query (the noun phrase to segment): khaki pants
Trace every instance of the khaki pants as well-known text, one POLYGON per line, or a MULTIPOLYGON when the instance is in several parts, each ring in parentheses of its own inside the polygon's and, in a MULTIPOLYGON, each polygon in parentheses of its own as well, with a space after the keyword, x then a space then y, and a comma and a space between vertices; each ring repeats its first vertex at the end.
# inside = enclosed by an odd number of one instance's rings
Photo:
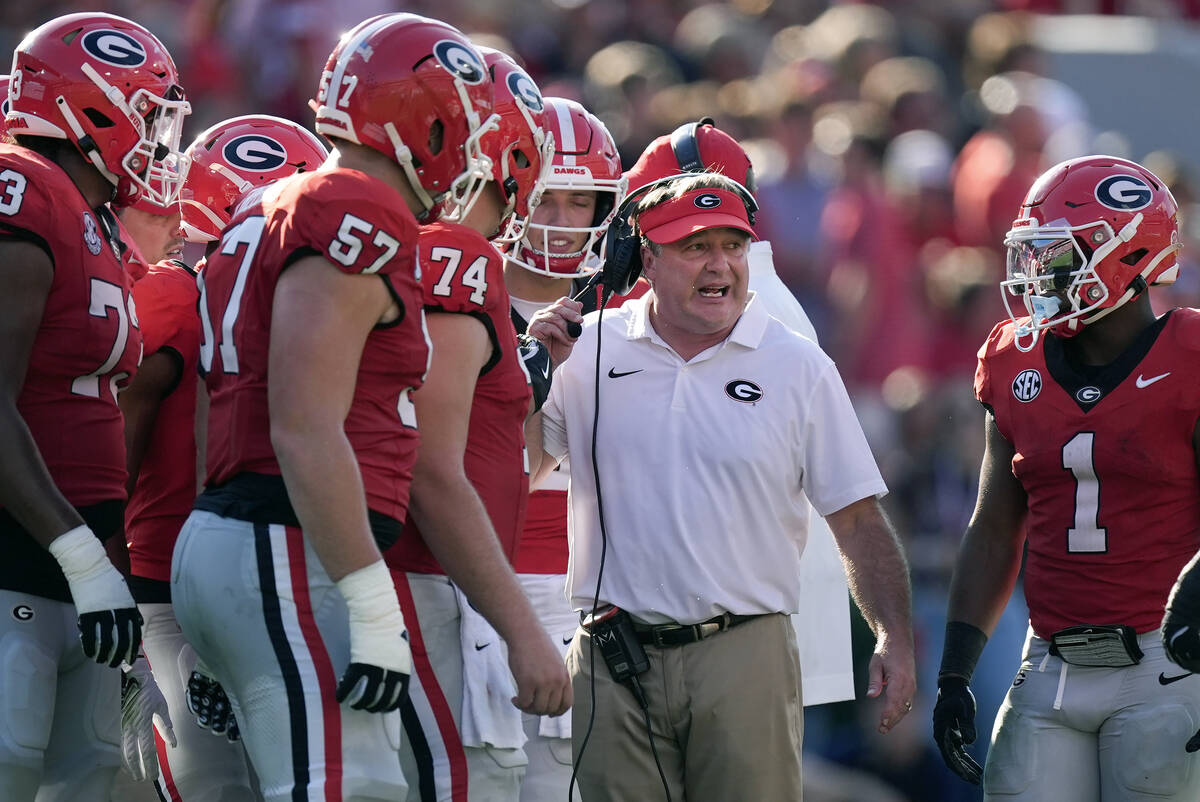
MULTIPOLYGON (((645 647, 651 668, 639 677, 648 701, 654 747, 674 800, 738 802, 798 802, 801 798, 801 750, 803 723, 799 661, 794 631, 787 616, 769 614, 698 642, 678 647, 645 647)), ((648 738, 644 714, 630 690, 614 682, 598 650, 591 650, 591 638, 581 630, 566 657, 575 695, 572 724, 574 757, 581 797, 588 802, 622 802, 666 798, 648 738), (588 737, 592 678, 595 682, 596 715, 588 737), (586 751, 579 752, 587 735, 586 751)))

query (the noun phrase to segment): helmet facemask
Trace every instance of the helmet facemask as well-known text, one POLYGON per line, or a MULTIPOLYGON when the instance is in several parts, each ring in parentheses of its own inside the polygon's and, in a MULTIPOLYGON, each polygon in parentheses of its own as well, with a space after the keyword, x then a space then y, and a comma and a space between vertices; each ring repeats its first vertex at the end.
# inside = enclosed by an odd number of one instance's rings
MULTIPOLYGON (((1049 330, 1061 337, 1074 337, 1087 325, 1101 319, 1136 296, 1146 288, 1145 276, 1151 275, 1160 262, 1178 250, 1178 244, 1165 248, 1147 261, 1141 271, 1125 286, 1110 286, 1103 276, 1121 276, 1123 271, 1099 269, 1117 250, 1134 238, 1143 219, 1139 212, 1118 233, 1104 220, 1073 226, 1061 220, 1040 227, 1030 218, 1019 219, 1005 237, 1007 253, 1006 279, 1002 283, 1004 304, 1016 327, 1015 345, 1025 353, 1033 349, 1042 331, 1049 330), (1020 320, 1014 312, 1010 300, 1020 296, 1028 319, 1020 320)), ((1142 250, 1140 260, 1149 255, 1142 250)))

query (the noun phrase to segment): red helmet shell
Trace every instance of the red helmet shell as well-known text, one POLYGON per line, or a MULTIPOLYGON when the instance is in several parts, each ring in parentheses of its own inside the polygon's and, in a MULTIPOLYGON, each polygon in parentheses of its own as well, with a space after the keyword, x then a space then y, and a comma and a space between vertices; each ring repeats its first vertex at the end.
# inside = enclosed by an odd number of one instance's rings
POLYGON ((187 166, 178 150, 183 117, 190 112, 172 58, 158 39, 141 25, 116 15, 89 12, 65 15, 45 23, 28 34, 14 52, 6 120, 9 134, 67 139, 117 187, 116 204, 127 205, 144 196, 167 207, 176 200, 187 166))
POLYGON ((328 58, 315 99, 317 133, 370 147, 397 161, 428 214, 443 201, 462 207, 476 196, 491 176, 491 166, 483 152, 481 138, 498 127, 499 118, 493 116, 492 85, 483 59, 467 37, 449 24, 410 13, 380 15, 362 22, 342 37, 328 58))
POLYGON ((218 239, 239 199, 252 188, 269 184, 298 172, 314 170, 324 162, 329 152, 315 135, 292 121, 268 115, 247 115, 226 120, 211 127, 199 135, 185 151, 192 161, 182 195, 183 227, 189 242, 206 242, 218 239))

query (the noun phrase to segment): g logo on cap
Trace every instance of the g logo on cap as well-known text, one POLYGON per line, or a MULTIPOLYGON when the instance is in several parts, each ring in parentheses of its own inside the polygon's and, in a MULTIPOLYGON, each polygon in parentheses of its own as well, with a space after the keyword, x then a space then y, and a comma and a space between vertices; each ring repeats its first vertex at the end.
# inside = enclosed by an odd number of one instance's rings
POLYGON ((704 193, 695 197, 694 202, 694 206, 704 209, 710 209, 715 208, 721 205, 722 201, 720 197, 713 193, 704 193))
POLYGON ((483 82, 487 73, 484 65, 478 55, 469 48, 461 43, 453 40, 441 40, 434 47, 433 53, 441 65, 457 77, 469 84, 479 84, 483 82))
POLYGON ((124 67, 136 67, 146 62, 146 52, 141 43, 131 36, 123 32, 111 29, 102 29, 89 32, 81 40, 82 47, 92 57, 109 64, 124 67))
POLYGON ((222 151, 223 158, 232 166, 245 171, 271 171, 286 164, 287 152, 283 145, 274 139, 261 134, 247 134, 235 138, 226 144, 222 151))
POLYGON ((1098 201, 1108 208, 1125 211, 1135 211, 1144 208, 1150 204, 1153 198, 1153 191, 1144 179, 1131 175, 1123 174, 1107 177, 1097 184, 1095 194, 1098 201))
POLYGON ((508 75, 506 81, 510 92, 526 106, 535 112, 542 112, 544 108, 544 103, 541 95, 536 85, 528 75, 519 71, 514 71, 508 75))

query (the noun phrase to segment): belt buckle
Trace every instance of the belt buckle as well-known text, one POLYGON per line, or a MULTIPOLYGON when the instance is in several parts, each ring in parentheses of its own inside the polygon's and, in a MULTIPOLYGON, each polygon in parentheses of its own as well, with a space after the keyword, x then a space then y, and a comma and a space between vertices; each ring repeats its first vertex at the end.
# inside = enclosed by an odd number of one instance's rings
POLYGON ((679 631, 685 629, 682 625, 676 624, 666 624, 653 627, 650 631, 654 645, 665 649, 669 644, 664 643, 662 639, 662 634, 679 631))
POLYGON ((695 626, 698 640, 702 640, 716 634, 725 628, 725 622, 721 621, 707 621, 699 624, 695 626))

